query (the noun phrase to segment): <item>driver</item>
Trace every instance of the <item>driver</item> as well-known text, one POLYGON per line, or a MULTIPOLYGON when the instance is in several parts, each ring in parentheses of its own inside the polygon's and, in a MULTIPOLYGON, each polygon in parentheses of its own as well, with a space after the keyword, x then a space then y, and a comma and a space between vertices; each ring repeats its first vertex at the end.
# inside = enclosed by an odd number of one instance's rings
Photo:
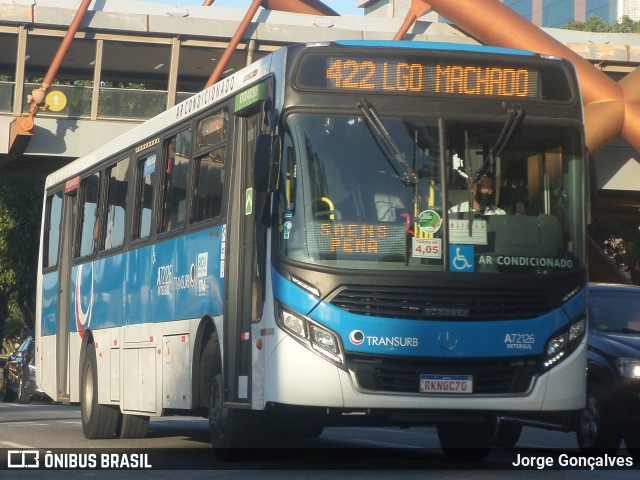
MULTIPOLYGON (((472 211, 478 212, 484 215, 503 215, 507 213, 495 205, 495 178, 488 174, 481 176, 472 183, 471 188, 473 203, 472 211)), ((466 201, 452 207, 448 213, 460 213, 469 212, 469 202, 466 201)))

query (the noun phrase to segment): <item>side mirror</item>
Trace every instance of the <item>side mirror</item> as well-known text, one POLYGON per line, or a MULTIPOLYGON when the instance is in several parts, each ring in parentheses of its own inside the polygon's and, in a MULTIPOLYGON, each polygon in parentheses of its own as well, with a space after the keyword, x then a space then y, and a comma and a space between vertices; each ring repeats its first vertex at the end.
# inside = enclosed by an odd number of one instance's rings
POLYGON ((257 139, 254 161, 254 186, 258 192, 266 192, 269 188, 271 156, 272 138, 269 134, 260 134, 257 139))
POLYGON ((596 160, 592 155, 588 155, 588 183, 590 198, 592 201, 597 199, 598 195, 598 178, 596 160))
POLYGON ((272 136, 268 134, 260 134, 257 140, 254 161, 254 186, 258 192, 276 191, 279 185, 280 169, 280 148, 281 144, 279 136, 272 136))

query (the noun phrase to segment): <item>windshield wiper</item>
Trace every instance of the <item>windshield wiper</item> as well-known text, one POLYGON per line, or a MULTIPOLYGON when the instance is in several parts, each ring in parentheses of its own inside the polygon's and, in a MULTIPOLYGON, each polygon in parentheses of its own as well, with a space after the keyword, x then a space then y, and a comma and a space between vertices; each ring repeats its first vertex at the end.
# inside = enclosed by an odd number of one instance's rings
POLYGON ((486 174, 490 167, 494 165, 497 158, 502 152, 512 137, 517 128, 520 124, 524 114, 522 106, 518 104, 514 104, 508 111, 508 117, 495 143, 490 148, 488 154, 479 170, 475 174, 474 178, 476 181, 486 174))
POLYGON ((381 148, 389 164, 405 186, 410 186, 418 184, 418 177, 406 160, 403 154, 389 133, 386 129, 373 105, 363 98, 358 102, 357 107, 361 110, 370 129, 381 142, 385 148, 381 148))

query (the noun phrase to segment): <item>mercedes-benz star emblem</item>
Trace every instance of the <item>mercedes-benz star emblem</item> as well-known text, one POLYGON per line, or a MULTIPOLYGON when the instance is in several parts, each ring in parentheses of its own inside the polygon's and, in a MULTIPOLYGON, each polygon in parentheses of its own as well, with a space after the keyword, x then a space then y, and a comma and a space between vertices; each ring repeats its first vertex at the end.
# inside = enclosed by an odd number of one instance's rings
POLYGON ((444 331, 446 332, 441 332, 438 336, 438 342, 441 347, 446 350, 453 350, 457 345, 458 341, 457 337, 453 332, 449 331, 444 331))

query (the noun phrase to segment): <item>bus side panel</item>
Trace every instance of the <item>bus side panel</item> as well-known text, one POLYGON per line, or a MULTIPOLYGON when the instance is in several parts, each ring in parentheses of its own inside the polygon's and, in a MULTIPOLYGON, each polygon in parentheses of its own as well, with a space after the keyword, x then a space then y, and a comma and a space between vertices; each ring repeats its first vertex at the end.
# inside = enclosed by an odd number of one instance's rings
MULTIPOLYGON (((163 408, 191 408, 191 399, 189 395, 191 382, 187 377, 193 372, 190 349, 186 342, 190 337, 189 320, 198 320, 207 315, 214 317, 222 315, 223 306, 223 281, 221 277, 222 237, 222 227, 216 227, 165 241, 131 253, 128 263, 128 283, 125 295, 127 306, 126 345, 153 340, 163 353, 163 361, 156 364, 157 382, 152 386, 147 382, 144 392, 130 391, 140 376, 150 377, 152 371, 143 373, 139 357, 145 350, 126 351, 122 354, 128 357, 122 364, 123 379, 121 401, 127 400, 125 409, 152 412, 156 407, 150 403, 153 396, 163 408), (131 363, 137 366, 139 372, 128 372, 123 369, 131 363), (126 292, 142 292, 142 295, 130 295, 126 292), (150 272, 148 276, 140 275, 139 272, 150 272)), ((156 358, 146 360, 155 363, 156 358)))
POLYGON ((125 309, 124 298, 125 278, 126 260, 124 255, 115 255, 93 263, 94 297, 91 315, 93 319, 92 326, 93 330, 106 328, 117 327, 124 325, 124 315, 125 309))
POLYGON ((220 258, 222 254, 221 226, 157 244, 154 248, 152 270, 150 279, 151 317, 153 322, 162 322, 192 318, 201 318, 205 315, 214 316, 222 314, 223 298, 223 287, 220 258))
POLYGON ((177 265, 177 258, 178 252, 176 246, 177 240, 169 240, 152 246, 152 261, 150 278, 148 283, 151 295, 149 296, 151 300, 150 309, 150 317, 143 317, 139 319, 131 319, 130 323, 139 323, 146 320, 154 322, 158 322, 171 320, 175 318, 174 310, 175 290, 174 279, 179 275, 177 265))
MULTIPOLYGON (((213 317, 223 315, 223 225, 146 247, 76 266, 72 269, 71 282, 70 343, 71 357, 80 359, 81 337, 89 328, 93 333, 98 352, 99 396, 101 404, 136 396, 135 406, 145 404, 143 411, 155 411, 146 399, 156 398, 159 388, 169 394, 176 380, 168 371, 166 376, 157 368, 158 382, 144 392, 130 392, 138 382, 125 369, 127 356, 137 359, 147 350, 137 350, 145 344, 161 344, 165 323, 180 320, 199 319, 206 315, 213 317), (112 382, 114 368, 123 374, 122 385, 112 382), (125 355, 123 349, 128 346, 137 347, 125 355), (128 384, 127 377, 134 385, 128 384)), ((44 293, 43 304, 52 314, 43 316, 43 322, 55 313, 55 284, 51 294, 44 293)), ((79 378, 79 362, 71 361, 71 378, 79 378)), ((72 399, 78 399, 77 382, 71 382, 72 399)), ((155 357, 131 363, 140 366, 148 362, 155 363, 155 357)), ((173 334, 189 334, 188 327, 179 332, 171 330, 173 334)), ((49 320, 43 331, 51 327, 49 320)), ((55 347, 51 351, 55 360, 55 347)), ((143 375, 149 377, 152 373, 148 372, 143 375)))
MULTIPOLYGON (((134 250, 127 253, 126 279, 124 292, 125 316, 124 321, 127 338, 123 339, 126 341, 135 341, 135 336, 129 326, 143 323, 149 321, 149 317, 157 292, 157 280, 153 264, 153 247, 147 247, 134 250)), ((149 341, 147 336, 143 341, 149 341)))
POLYGON ((175 285, 176 291, 176 318, 202 318, 205 314, 214 317, 222 314, 223 308, 223 280, 221 271, 222 243, 222 227, 216 227, 195 233, 181 239, 177 251, 186 253, 177 256, 177 272, 175 285))
POLYGON ((38 379, 37 384, 41 388, 52 398, 57 398, 56 375, 57 362, 56 349, 56 330, 58 303, 58 291, 59 273, 55 271, 42 276, 41 316, 40 323, 40 341, 37 346, 40 352, 40 356, 41 360, 38 366, 37 371, 38 379))
POLYGON ((124 306, 125 270, 126 261, 124 255, 117 255, 104 259, 75 266, 72 270, 71 281, 71 294, 70 331, 79 333, 82 337, 86 331, 90 329, 95 332, 102 329, 120 326, 124 325, 124 306))

